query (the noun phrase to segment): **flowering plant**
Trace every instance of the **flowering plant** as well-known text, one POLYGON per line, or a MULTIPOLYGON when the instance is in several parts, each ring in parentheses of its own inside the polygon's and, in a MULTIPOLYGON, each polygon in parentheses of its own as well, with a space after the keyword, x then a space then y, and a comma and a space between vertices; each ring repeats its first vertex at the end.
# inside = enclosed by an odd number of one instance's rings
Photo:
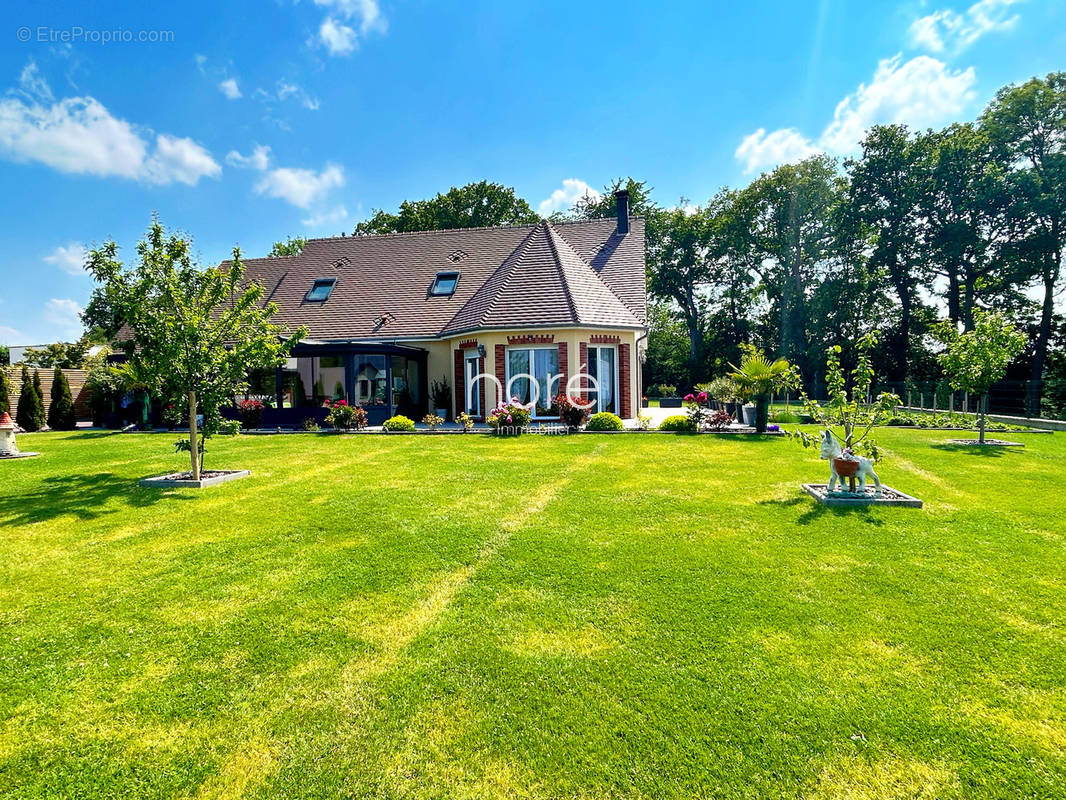
POLYGON ((555 400, 555 404, 561 419, 568 427, 575 428, 579 428, 587 423, 589 416, 589 412, 588 408, 578 404, 567 393, 560 393, 555 400))
POLYGON ((731 415, 722 410, 715 410, 708 413, 706 420, 707 427, 711 430, 720 431, 728 427, 733 421, 731 415))
POLYGON ((529 425, 532 417, 531 411, 525 406, 520 403, 518 397, 512 397, 510 401, 506 403, 502 402, 491 410, 486 420, 489 426, 495 429, 497 433, 508 434, 516 434, 529 425))
POLYGON ((708 394, 702 390, 695 394, 691 393, 687 394, 684 398, 688 411, 688 416, 692 424, 694 430, 699 431, 704 427, 710 415, 709 409, 706 406, 708 399, 708 394))
POLYGON ((474 428, 474 420, 472 416, 466 412, 462 412, 455 417, 455 422, 463 427, 464 432, 468 432, 474 428))
POLYGON ((362 429, 367 427, 368 420, 366 411, 360 406, 353 406, 343 399, 332 401, 327 399, 323 405, 330 409, 325 421, 332 427, 339 430, 362 429))
POLYGON ((444 422, 444 418, 438 415, 431 413, 424 415, 422 420, 423 424, 427 425, 431 430, 436 430, 444 422))
POLYGON ((237 407, 241 420, 241 424, 244 428, 249 429, 258 428, 261 421, 264 405, 261 401, 254 399, 246 399, 238 402, 237 407))

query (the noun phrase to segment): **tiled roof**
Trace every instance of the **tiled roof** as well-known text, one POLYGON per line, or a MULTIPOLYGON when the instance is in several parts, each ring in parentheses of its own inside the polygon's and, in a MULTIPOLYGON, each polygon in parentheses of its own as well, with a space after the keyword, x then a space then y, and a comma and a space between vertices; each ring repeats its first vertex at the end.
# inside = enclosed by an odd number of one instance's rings
POLYGON ((279 304, 277 322, 290 329, 307 324, 312 339, 380 339, 433 337, 485 327, 589 326, 644 327, 646 315, 643 219, 633 218, 628 235, 616 234, 614 219, 348 237, 309 240, 300 255, 281 258, 245 259, 246 279, 261 282, 267 298, 279 304), (452 296, 430 296, 429 291, 437 272, 458 270, 462 275, 452 296), (337 278, 333 292, 324 303, 307 302, 304 297, 316 278, 337 278))

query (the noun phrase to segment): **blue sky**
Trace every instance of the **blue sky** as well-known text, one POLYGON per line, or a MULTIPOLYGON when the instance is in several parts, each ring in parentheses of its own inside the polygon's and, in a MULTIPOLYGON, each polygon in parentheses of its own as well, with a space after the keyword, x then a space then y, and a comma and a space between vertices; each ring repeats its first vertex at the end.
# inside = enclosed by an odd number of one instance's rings
POLYGON ((59 2, 6 5, 0 32, 0 218, 0 344, 37 344, 78 335, 77 313, 93 287, 80 267, 82 248, 113 236, 129 259, 153 212, 192 235, 203 263, 217 263, 237 243, 248 256, 261 256, 280 237, 337 235, 371 212, 481 178, 508 184, 545 213, 621 175, 648 179, 660 203, 702 202, 722 185, 741 185, 766 168, 818 151, 847 156, 867 125, 898 120, 921 128, 974 117, 999 86, 1066 68, 1066 4, 1050 0, 871 2, 867 0, 647 2, 427 2, 417 0, 264 0, 259 2, 155 4, 59 2))

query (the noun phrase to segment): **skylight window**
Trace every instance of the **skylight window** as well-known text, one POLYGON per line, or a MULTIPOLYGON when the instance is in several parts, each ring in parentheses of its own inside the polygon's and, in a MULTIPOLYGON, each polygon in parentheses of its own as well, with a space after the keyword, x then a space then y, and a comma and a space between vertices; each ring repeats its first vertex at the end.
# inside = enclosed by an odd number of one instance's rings
POLYGON ((316 279, 304 299, 309 302, 324 302, 329 298, 336 283, 336 278, 325 278, 321 279, 316 279))
POLYGON ((456 288, 460 275, 458 271, 451 271, 447 272, 438 272, 430 289, 430 295, 439 296, 449 296, 453 294, 456 288))

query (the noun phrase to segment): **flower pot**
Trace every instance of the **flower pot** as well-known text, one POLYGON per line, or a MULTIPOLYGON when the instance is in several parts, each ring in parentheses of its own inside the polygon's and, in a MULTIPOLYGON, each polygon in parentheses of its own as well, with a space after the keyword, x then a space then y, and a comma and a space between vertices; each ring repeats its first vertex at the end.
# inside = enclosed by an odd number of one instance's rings
POLYGON ((755 426, 756 406, 749 404, 743 406, 743 414, 744 424, 750 426, 755 426))
POLYGON ((859 462, 856 460, 850 460, 838 458, 833 458, 833 466, 838 476, 846 478, 854 477, 857 473, 859 468, 859 462))
POLYGON ((441 408, 436 408, 434 411, 435 415, 440 417, 446 420, 447 418, 447 409, 441 408))

